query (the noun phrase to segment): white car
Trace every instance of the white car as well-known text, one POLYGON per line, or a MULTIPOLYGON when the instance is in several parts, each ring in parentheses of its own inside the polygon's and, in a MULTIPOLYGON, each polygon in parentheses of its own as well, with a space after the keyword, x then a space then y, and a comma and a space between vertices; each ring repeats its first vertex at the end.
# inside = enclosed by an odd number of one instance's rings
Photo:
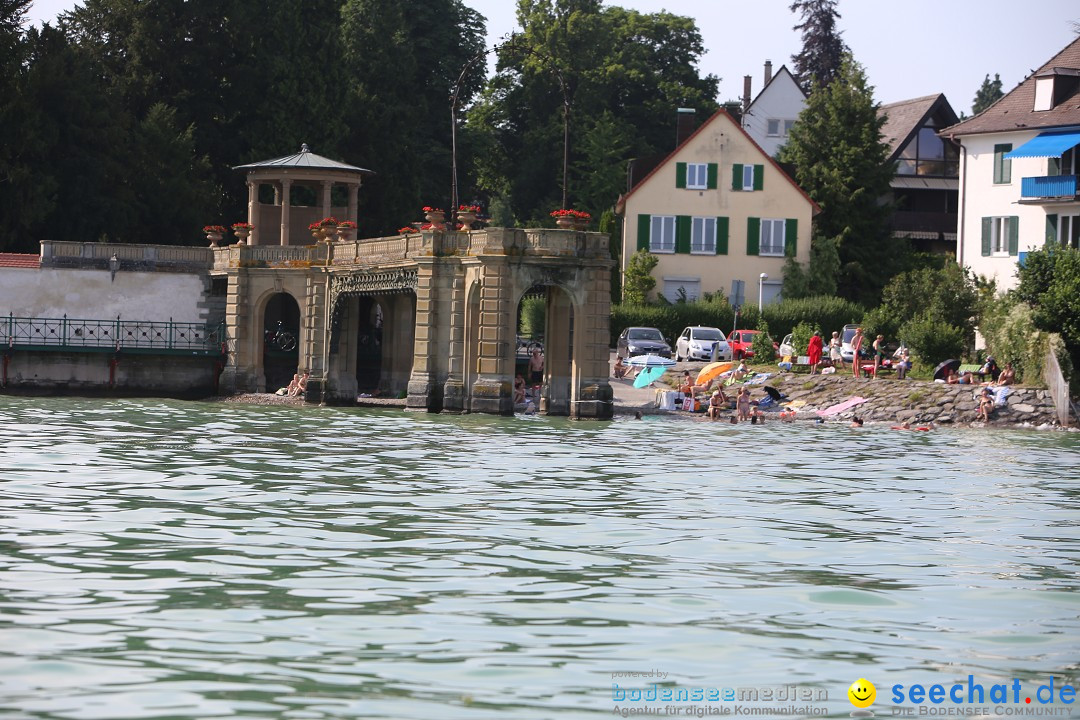
POLYGON ((694 326, 685 328, 677 340, 675 349, 676 361, 687 360, 695 360, 708 361, 713 359, 713 349, 716 344, 716 359, 722 361, 732 361, 732 350, 723 332, 718 328, 712 327, 694 326))

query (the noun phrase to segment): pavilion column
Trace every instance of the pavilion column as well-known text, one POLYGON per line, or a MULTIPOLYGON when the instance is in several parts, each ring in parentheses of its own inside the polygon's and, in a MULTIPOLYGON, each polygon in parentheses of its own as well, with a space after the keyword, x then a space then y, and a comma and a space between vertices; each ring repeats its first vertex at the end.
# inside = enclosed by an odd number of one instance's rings
POLYGON ((323 217, 329 217, 331 213, 331 199, 332 181, 322 181, 321 187, 322 191, 322 207, 323 217))
POLYGON ((280 244, 284 246, 289 244, 290 236, 290 203, 291 187, 292 181, 289 179, 281 179, 281 225, 280 244))
POLYGON ((348 220, 354 222, 358 222, 358 197, 359 183, 350 183, 348 186, 348 220))
POLYGON ((248 213, 247 222, 253 226, 251 233, 249 245, 258 245, 259 241, 258 199, 258 194, 259 184, 253 180, 249 179, 247 183, 248 193, 248 213))

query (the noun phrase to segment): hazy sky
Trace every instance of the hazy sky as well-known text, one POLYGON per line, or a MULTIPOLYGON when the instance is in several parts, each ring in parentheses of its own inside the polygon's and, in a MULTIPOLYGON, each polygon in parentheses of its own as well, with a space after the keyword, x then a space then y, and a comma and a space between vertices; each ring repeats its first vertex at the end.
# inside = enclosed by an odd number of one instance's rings
MULTIPOLYGON (((1077 36, 1072 24, 1080 21, 1080 4, 1074 0, 851 0, 841 0, 839 26, 856 59, 864 65, 878 101, 887 103, 944 91, 956 111, 970 113, 972 100, 985 75, 999 73, 1006 93, 1077 36)), ((707 48, 700 70, 721 77, 719 100, 737 99, 741 95, 743 75, 752 75, 754 95, 762 88, 764 62, 771 59, 775 69, 789 62, 802 43, 799 34, 791 28, 797 20, 789 10, 790 0, 624 0, 605 3, 650 12, 666 11, 695 18, 707 48)), ((512 0, 463 0, 487 18, 490 42, 516 29, 515 4, 512 0)), ((75 0, 36 0, 29 16, 35 22, 53 19, 60 11, 76 6, 75 0)))

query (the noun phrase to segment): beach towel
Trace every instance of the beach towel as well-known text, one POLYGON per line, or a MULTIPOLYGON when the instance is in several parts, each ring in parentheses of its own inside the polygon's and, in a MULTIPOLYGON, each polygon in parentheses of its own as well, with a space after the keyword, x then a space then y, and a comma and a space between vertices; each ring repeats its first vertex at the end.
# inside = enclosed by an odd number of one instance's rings
POLYGON ((805 400, 794 400, 789 402, 785 405, 788 409, 793 410, 797 410, 807 404, 805 400))
POLYGON ((752 379, 745 381, 745 384, 749 384, 754 385, 762 384, 768 380, 774 374, 770 373, 761 373, 755 375, 752 379))
POLYGON ((838 414, 867 401, 866 398, 856 396, 825 409, 816 411, 817 415, 821 417, 825 417, 838 414))

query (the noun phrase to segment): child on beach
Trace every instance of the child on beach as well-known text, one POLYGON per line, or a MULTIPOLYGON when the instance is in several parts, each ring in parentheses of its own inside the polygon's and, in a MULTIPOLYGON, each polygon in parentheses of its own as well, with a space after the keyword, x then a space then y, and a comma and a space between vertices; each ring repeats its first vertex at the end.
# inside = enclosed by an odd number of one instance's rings
POLYGON ((747 387, 743 387, 738 396, 737 401, 737 411, 739 420, 749 420, 751 416, 750 411, 750 389, 747 387))

